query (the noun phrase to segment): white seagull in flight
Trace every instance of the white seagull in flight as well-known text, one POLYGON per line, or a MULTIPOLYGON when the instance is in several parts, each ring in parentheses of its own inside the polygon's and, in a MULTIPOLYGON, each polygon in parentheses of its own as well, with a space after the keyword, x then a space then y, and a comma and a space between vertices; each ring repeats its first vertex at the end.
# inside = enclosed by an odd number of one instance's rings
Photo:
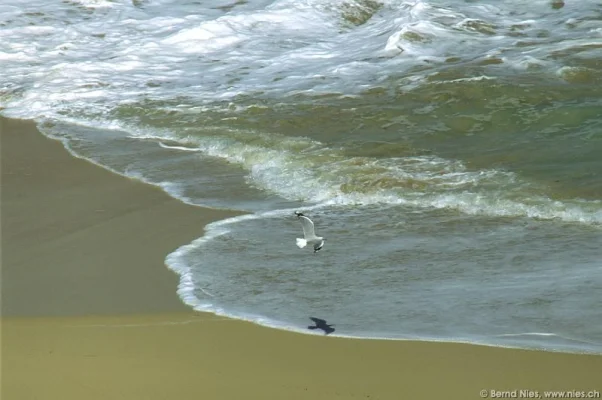
POLYGON ((295 212, 302 225, 304 236, 304 238, 297 238, 296 243, 299 248, 304 248, 308 244, 312 244, 314 249, 314 253, 315 253, 322 249, 326 239, 315 235, 314 227, 314 223, 310 219, 300 212, 295 212))

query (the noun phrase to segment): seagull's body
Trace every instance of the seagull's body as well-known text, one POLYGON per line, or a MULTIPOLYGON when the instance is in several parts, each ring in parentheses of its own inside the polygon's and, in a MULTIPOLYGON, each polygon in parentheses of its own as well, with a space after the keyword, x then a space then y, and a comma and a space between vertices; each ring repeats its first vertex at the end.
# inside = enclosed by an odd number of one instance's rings
POLYGON ((313 245, 314 253, 320 250, 324 245, 325 239, 322 237, 316 236, 313 223, 310 219, 300 212, 295 212, 302 225, 304 236, 304 238, 297 238, 296 243, 299 248, 304 248, 308 244, 313 245))

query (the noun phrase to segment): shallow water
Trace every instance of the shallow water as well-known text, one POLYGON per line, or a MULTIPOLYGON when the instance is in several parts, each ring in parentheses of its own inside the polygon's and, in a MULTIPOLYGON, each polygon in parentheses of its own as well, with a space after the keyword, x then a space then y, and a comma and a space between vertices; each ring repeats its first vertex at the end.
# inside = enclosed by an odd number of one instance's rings
POLYGON ((167 265, 181 273, 180 297, 197 309, 217 312, 287 329, 304 330, 312 315, 336 324, 336 335, 462 341, 563 351, 602 352, 602 178, 602 6, 593 0, 576 3, 499 1, 336 1, 332 0, 212 2, 210 6, 195 2, 79 0, 55 2, 5 0, 0 6, 0 112, 8 116, 36 119, 43 133, 62 140, 72 152, 115 171, 162 187, 170 195, 192 204, 248 211, 250 215, 210 225, 206 236, 167 256, 167 265), (292 212, 299 208, 315 219, 318 232, 329 238, 323 250, 316 255, 293 246, 301 229, 292 212))

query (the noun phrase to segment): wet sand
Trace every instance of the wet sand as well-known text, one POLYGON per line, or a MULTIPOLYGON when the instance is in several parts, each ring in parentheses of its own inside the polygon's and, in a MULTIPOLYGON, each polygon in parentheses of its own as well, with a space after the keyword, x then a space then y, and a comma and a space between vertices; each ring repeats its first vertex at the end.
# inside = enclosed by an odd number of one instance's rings
POLYGON ((495 348, 465 344, 345 339, 287 332, 189 310, 176 295, 177 277, 162 264, 166 254, 202 235, 203 225, 231 213, 183 205, 158 189, 119 176, 68 154, 59 142, 42 137, 31 122, 0 119, 2 248, 2 296, 1 399, 7 399, 283 399, 480 399, 480 390, 518 390, 564 390, 601 391, 602 356, 568 354, 495 348))

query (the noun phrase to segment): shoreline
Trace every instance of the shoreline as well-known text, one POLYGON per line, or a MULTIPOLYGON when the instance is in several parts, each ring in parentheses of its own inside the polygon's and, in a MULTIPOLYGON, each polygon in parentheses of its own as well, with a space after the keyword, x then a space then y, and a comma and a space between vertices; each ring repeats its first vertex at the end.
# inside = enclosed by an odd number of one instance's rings
POLYGON ((59 142, 42 136, 32 122, 0 118, 2 169, 1 201, 2 233, 2 348, 2 399, 159 399, 197 396, 208 399, 271 398, 311 399, 358 398, 478 399, 480 390, 600 390, 599 373, 602 369, 602 356, 510 348, 452 342, 328 337, 262 326, 255 323, 194 311, 184 304, 176 294, 179 278, 163 262, 168 253, 204 234, 206 224, 237 214, 187 205, 168 196, 160 189, 116 174, 70 155, 59 142))

